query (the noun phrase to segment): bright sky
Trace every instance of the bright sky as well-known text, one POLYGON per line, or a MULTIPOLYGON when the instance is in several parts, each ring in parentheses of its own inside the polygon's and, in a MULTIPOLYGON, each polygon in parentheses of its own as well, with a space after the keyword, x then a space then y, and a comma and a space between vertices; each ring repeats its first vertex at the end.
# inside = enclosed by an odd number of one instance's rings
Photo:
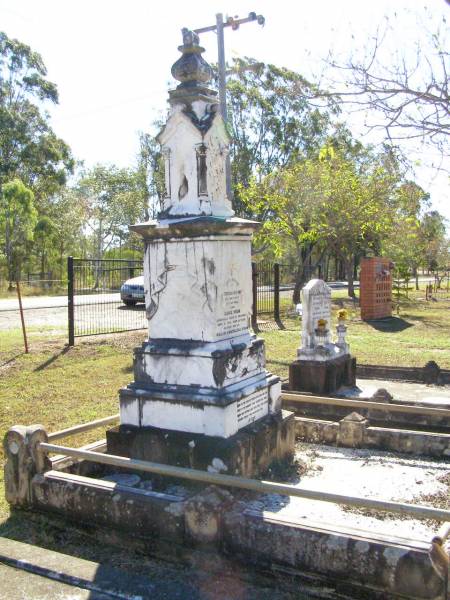
MULTIPOLYGON (((425 4, 435 16, 447 12, 450 19, 450 9, 444 0, 395 0, 379 0, 372 2, 365 0, 313 0, 230 0, 175 0, 163 2, 150 0, 0 0, 0 27, 8 35, 26 43, 41 54, 48 69, 48 78, 58 85, 60 105, 51 110, 53 128, 71 147, 76 157, 89 165, 99 162, 109 162, 124 166, 132 164, 136 156, 138 131, 150 130, 152 121, 165 110, 171 65, 178 58, 182 27, 196 28, 213 24, 217 12, 244 17, 252 10, 266 17, 264 29, 255 23, 244 24, 237 32, 226 28, 225 41, 227 56, 249 56, 293 69, 311 78, 322 70, 322 61, 331 47, 344 56, 360 52, 364 41, 383 20, 384 15, 397 16, 399 44, 404 48, 417 42, 419 31, 414 18, 398 18, 406 8, 421 10, 425 4)), ((416 179, 432 196, 433 205, 450 219, 448 175, 430 169, 420 168, 416 179)), ((206 48, 205 58, 213 63, 217 58, 216 36, 213 32, 201 35, 201 42, 206 48)), ((430 163, 433 157, 429 155, 420 157, 430 163)))

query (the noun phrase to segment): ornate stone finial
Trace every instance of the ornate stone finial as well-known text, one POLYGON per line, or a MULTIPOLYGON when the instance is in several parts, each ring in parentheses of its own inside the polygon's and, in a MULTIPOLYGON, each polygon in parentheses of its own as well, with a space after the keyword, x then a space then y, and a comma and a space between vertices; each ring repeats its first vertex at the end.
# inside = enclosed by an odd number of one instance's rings
POLYGON ((174 78, 181 82, 177 89, 188 87, 194 87, 200 84, 208 83, 211 79, 213 74, 210 66, 201 56, 205 49, 199 45, 199 37, 196 33, 185 28, 182 29, 183 39, 183 45, 178 47, 178 51, 182 52, 182 56, 173 64, 171 71, 174 78))

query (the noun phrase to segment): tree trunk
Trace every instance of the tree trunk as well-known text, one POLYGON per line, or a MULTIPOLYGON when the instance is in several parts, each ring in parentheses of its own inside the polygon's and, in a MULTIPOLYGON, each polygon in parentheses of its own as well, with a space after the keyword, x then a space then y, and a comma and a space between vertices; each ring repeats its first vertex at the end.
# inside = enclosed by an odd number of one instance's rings
POLYGON ((10 230, 10 225, 8 215, 6 215, 5 234, 5 253, 7 261, 7 271, 8 283, 9 283, 8 287, 8 291, 13 291, 14 287, 13 286, 14 277, 12 259, 12 248, 10 230))
POLYGON ((59 279, 62 281, 63 279, 63 248, 64 250, 63 242, 61 242, 60 247, 59 269, 60 275, 59 279))
POLYGON ((42 250, 41 254, 41 258, 40 277, 42 283, 45 278, 45 250, 42 250))
POLYGON ((353 275, 354 260, 353 256, 350 257, 343 260, 347 279, 348 287, 348 296, 351 298, 355 298, 354 282, 353 275))
POLYGON ((415 288, 417 292, 419 289, 419 279, 418 270, 416 266, 413 270, 413 274, 415 278, 415 288))
POLYGON ((102 258, 103 247, 102 241, 103 243, 102 235, 103 237, 103 223, 101 219, 99 221, 99 226, 97 244, 96 256, 97 262, 95 268, 95 275, 94 290, 98 289, 100 282, 100 261, 102 258))
POLYGON ((298 304, 300 302, 301 294, 301 290, 303 286, 303 269, 299 266, 296 271, 295 281, 292 300, 294 305, 298 304))
POLYGON ((303 286, 304 280, 304 255, 302 247, 297 247, 297 265, 295 277, 295 281, 292 299, 294 305, 298 304, 301 299, 301 290, 303 286))

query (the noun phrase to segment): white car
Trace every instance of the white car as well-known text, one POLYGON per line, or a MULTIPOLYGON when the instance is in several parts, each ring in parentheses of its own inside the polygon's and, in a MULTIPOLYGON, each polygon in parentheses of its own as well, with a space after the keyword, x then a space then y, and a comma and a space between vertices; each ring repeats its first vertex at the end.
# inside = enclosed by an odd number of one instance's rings
POLYGON ((121 299, 126 306, 135 306, 138 302, 145 303, 144 286, 144 276, 139 276, 127 280, 123 283, 120 289, 120 293, 121 299))

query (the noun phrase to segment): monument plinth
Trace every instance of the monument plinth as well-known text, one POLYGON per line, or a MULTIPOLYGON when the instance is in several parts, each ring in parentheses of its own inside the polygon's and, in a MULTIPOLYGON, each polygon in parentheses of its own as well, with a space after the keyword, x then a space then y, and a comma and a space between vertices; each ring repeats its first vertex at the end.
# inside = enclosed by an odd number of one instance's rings
POLYGON ((354 386, 356 381, 356 360, 351 357, 348 345, 345 338, 346 328, 343 322, 339 322, 336 329, 337 335, 337 342, 333 343, 330 329, 331 319, 331 288, 322 280, 313 278, 302 290, 302 331, 301 346, 297 352, 297 360, 290 365, 289 374, 289 389, 299 391, 305 391, 317 394, 326 394, 335 392, 340 386, 345 385, 354 386))
POLYGON ((211 76, 210 67, 201 56, 202 51, 195 33, 183 29, 182 57, 173 65, 172 74, 182 83, 170 94, 170 113, 166 124, 158 136, 165 162, 165 200, 158 219, 133 226, 133 230, 143 236, 145 245, 144 280, 149 337, 134 353, 134 381, 120 392, 121 428, 108 434, 108 451, 128 446, 133 457, 166 461, 177 444, 179 461, 202 467, 205 458, 195 455, 200 447, 224 463, 224 468, 239 472, 238 453, 245 437, 247 447, 258 439, 261 452, 261 441, 270 429, 283 433, 286 443, 272 443, 272 451, 263 450, 264 460, 254 455, 252 469, 244 469, 247 475, 257 471, 262 464, 293 451, 293 428, 290 417, 281 417, 281 380, 265 370, 264 343, 250 330, 252 297, 251 282, 251 237, 258 223, 235 217, 227 195, 225 167, 230 137, 219 111, 215 92, 205 87, 211 76), (212 438, 227 439, 228 443, 214 444, 212 438), (218 456, 218 447, 223 448, 223 456, 218 456))

